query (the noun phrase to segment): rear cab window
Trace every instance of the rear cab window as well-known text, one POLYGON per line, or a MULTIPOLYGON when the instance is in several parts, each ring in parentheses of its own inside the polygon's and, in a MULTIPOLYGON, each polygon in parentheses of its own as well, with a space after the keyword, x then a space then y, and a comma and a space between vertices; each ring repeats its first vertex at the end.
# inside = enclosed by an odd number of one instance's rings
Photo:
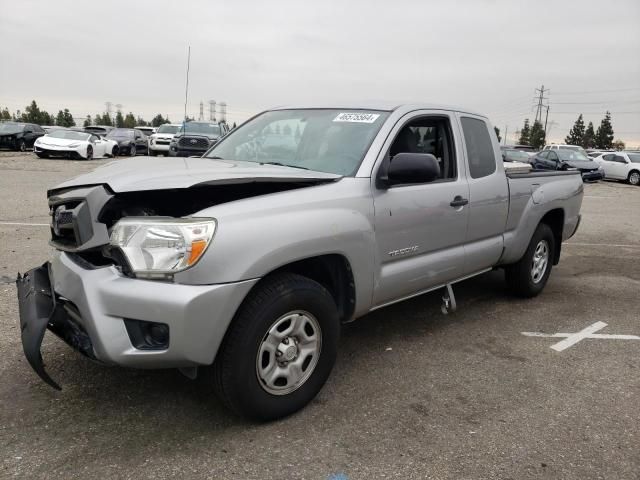
POLYGON ((470 177, 475 179, 485 177, 493 174, 496 170, 496 157, 487 124, 482 120, 469 117, 461 117, 461 123, 465 141, 470 177))

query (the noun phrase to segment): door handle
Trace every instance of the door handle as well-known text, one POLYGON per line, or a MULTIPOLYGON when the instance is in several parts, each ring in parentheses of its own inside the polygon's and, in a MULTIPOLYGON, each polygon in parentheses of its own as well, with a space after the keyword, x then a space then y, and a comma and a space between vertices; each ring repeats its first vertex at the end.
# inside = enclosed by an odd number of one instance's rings
POLYGON ((468 199, 464 198, 463 197, 458 195, 454 197, 453 201, 450 202, 450 206, 455 207, 461 207, 466 205, 469 203, 468 199))

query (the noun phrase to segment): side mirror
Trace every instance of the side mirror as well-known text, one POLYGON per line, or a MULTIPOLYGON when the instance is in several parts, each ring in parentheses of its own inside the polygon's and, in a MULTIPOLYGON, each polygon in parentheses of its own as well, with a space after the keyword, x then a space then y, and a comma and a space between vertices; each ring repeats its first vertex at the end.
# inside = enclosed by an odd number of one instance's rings
POLYGON ((437 160, 434 155, 430 154, 412 153, 399 153, 392 158, 388 167, 386 178, 381 178, 383 185, 390 186, 400 184, 409 184, 428 183, 440 177, 440 168, 437 160))
POLYGON ((29 133, 33 133, 33 130, 31 129, 26 129, 25 128, 24 133, 29 134, 29 133))

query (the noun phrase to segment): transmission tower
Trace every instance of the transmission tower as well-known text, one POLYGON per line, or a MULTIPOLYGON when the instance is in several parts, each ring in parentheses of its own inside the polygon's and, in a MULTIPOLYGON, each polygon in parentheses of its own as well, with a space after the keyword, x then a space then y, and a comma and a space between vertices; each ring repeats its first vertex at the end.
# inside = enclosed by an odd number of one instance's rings
POLYGON ((220 105, 220 121, 225 122, 226 122, 226 110, 227 106, 226 102, 222 102, 218 105, 220 105))
POLYGON ((199 106, 199 116, 198 121, 203 121, 204 119, 204 105, 202 100, 201 99, 199 106))
POLYGON ((549 89, 545 89, 543 84, 540 89, 536 88, 535 91, 537 96, 533 101, 537 100, 535 121, 542 123, 543 109, 548 108, 548 104, 544 104, 544 101, 549 99, 544 96, 545 92, 548 94, 550 91, 549 89))
POLYGON ((209 103, 209 120, 213 122, 217 121, 216 120, 216 101, 214 100, 210 100, 209 103))

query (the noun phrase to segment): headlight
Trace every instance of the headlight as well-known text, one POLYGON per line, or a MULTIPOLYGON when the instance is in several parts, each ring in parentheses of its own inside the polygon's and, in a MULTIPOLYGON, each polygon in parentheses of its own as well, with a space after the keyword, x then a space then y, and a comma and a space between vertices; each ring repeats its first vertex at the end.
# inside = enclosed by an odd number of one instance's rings
POLYGON ((188 268, 196 264, 209 245, 216 229, 216 220, 209 218, 167 219, 143 217, 127 217, 117 222, 111 234, 110 245, 119 248, 126 258, 132 271, 139 277, 150 278, 166 278, 174 273, 188 268))
POLYGON ((69 144, 68 147, 72 148, 76 148, 80 146, 80 144, 78 143, 72 143, 74 144, 69 144))

